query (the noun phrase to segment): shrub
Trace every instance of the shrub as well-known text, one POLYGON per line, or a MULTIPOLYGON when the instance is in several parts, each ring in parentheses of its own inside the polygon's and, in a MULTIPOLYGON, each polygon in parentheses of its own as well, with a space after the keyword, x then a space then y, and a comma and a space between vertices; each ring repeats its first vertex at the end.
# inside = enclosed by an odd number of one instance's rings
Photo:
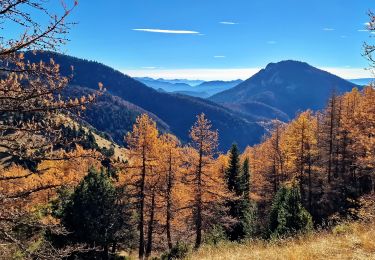
POLYGON ((244 237, 245 239, 249 239, 253 237, 256 234, 257 230, 257 213, 256 208, 257 210, 256 204, 252 203, 250 203, 250 205, 244 213, 244 215, 242 221, 243 228, 245 232, 245 236, 244 237))
POLYGON ((336 226, 332 229, 332 233, 336 235, 338 235, 352 232, 352 230, 351 226, 346 223, 341 223, 343 224, 340 224, 336 226))
POLYGON ((171 250, 161 256, 161 260, 165 260, 180 259, 186 257, 190 250, 189 251, 189 247, 187 244, 179 242, 177 242, 177 244, 173 246, 171 250))
POLYGON ((222 226, 218 225, 214 225, 209 232, 207 232, 204 236, 204 243, 207 244, 211 245, 215 245, 222 241, 227 240, 227 236, 225 230, 222 226))

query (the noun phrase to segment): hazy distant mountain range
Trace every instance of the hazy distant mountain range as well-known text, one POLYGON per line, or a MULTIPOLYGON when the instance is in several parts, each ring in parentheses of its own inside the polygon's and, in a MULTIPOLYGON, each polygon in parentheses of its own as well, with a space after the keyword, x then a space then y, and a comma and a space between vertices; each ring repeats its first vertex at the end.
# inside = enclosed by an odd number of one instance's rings
POLYGON ((163 79, 155 79, 146 77, 144 78, 133 78, 141 82, 147 86, 160 91, 171 92, 182 91, 186 91, 191 90, 192 86, 182 81, 181 79, 181 83, 179 80, 171 80, 170 82, 163 79))
POLYGON ((259 142, 266 131, 262 126, 264 121, 276 118, 287 121, 294 117, 297 112, 307 109, 317 110, 324 107, 333 91, 340 93, 351 90, 356 85, 329 73, 315 68, 306 63, 293 61, 284 61, 277 63, 272 63, 244 82, 239 80, 230 82, 218 81, 207 82, 197 81, 193 83, 186 80, 141 79, 156 84, 151 87, 100 63, 49 52, 43 52, 36 55, 27 53, 25 58, 34 61, 44 60, 48 63, 51 57, 59 64, 63 75, 71 75, 71 66, 74 66, 74 76, 71 82, 71 87, 66 91, 66 95, 81 95, 90 92, 98 87, 98 82, 102 82, 108 90, 106 94, 99 98, 96 103, 90 106, 82 118, 97 129, 110 135, 117 143, 124 144, 123 135, 131 129, 137 115, 147 113, 156 121, 159 129, 164 132, 169 131, 179 137, 182 142, 189 142, 188 133, 198 114, 204 112, 212 122, 214 128, 218 129, 220 138, 220 150, 226 151, 234 141, 242 148, 259 142), (207 99, 199 98, 203 95, 209 95, 215 93, 207 99))
POLYGON ((167 79, 159 78, 158 81, 162 82, 166 82, 174 84, 183 83, 181 84, 186 84, 192 86, 196 86, 204 82, 203 80, 197 80, 181 79, 167 79))
POLYGON ((357 85, 364 86, 366 86, 371 84, 375 82, 375 78, 361 78, 359 79, 350 79, 349 81, 357 85))
POLYGON ((242 80, 238 79, 237 80, 229 81, 218 81, 220 80, 214 81, 210 81, 204 82, 194 88, 200 91, 204 91, 209 93, 210 96, 229 89, 234 87, 243 82, 242 80))
POLYGON ((196 80, 176 79, 170 80, 159 78, 160 79, 155 79, 147 77, 142 77, 140 78, 135 78, 135 79, 152 88, 162 92, 177 93, 183 94, 191 96, 196 97, 206 98, 211 96, 222 91, 229 89, 237 85, 242 82, 242 80, 224 81, 208 81, 196 80))

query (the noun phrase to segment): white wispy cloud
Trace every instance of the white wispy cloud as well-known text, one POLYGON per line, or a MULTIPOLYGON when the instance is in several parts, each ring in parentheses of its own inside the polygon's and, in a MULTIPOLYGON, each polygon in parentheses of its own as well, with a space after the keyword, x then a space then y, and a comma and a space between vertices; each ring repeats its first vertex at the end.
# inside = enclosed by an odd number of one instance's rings
POLYGON ((375 31, 373 31, 365 29, 360 29, 356 31, 361 32, 367 32, 373 34, 375 34, 375 31))
POLYGON ((142 69, 152 69, 150 70, 154 69, 157 69, 157 67, 151 66, 144 66, 146 67, 142 67, 142 69))
POLYGON ((221 23, 219 24, 230 25, 235 25, 240 24, 236 22, 226 21, 222 21, 218 23, 221 23))
POLYGON ((142 28, 137 28, 135 29, 131 29, 134 31, 138 31, 147 32, 156 33, 173 34, 200 34, 200 32, 187 30, 176 30, 160 29, 142 28))
MULTIPOLYGON (((138 70, 134 69, 122 69, 121 71, 126 74, 133 77, 144 77, 159 78, 174 79, 179 78, 207 80, 230 80, 241 79, 245 80, 257 73, 262 68, 254 67, 247 68, 229 68, 215 69, 205 68, 183 69, 161 69, 159 68, 151 70, 142 69, 138 70)), ((343 78, 348 79, 368 78, 372 78, 373 74, 368 70, 362 68, 346 67, 320 67, 320 69, 324 70, 343 78)))
POLYGON ((215 55, 214 58, 226 58, 226 56, 222 55, 215 55))
POLYGON ((324 30, 322 31, 333 31, 336 29, 327 27, 322 29, 324 30))
POLYGON ((371 24, 369 22, 365 22, 364 24, 363 22, 363 25, 368 26, 371 24))

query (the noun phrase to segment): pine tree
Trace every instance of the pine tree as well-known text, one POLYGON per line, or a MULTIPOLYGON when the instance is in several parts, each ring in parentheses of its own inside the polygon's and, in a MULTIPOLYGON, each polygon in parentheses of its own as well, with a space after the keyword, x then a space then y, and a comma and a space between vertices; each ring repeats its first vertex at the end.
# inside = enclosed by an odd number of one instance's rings
POLYGON ((70 232, 67 236, 59 239, 69 244, 86 244, 91 247, 100 247, 102 252, 90 252, 86 254, 83 253, 80 257, 85 257, 93 259, 100 256, 101 259, 108 259, 109 248, 112 244, 112 252, 116 252, 116 245, 124 240, 132 237, 131 218, 131 214, 128 202, 123 200, 126 196, 124 190, 116 189, 107 174, 104 171, 98 172, 92 168, 70 196, 65 193, 61 193, 60 199, 55 202, 54 212, 55 216, 61 219, 61 224, 70 232))
POLYGON ((229 163, 228 167, 226 171, 226 179, 229 191, 233 193, 235 197, 228 200, 227 205, 229 209, 229 216, 236 221, 235 223, 227 228, 227 234, 230 240, 234 241, 243 239, 251 234, 248 234, 252 231, 251 222, 252 212, 250 200, 249 195, 249 169, 248 160, 245 160, 243 167, 241 168, 239 152, 236 144, 233 144, 229 152, 229 163))
POLYGON ((226 233, 230 240, 234 241, 235 240, 239 240, 239 238, 243 237, 243 231, 240 219, 242 214, 241 209, 241 203, 242 191, 240 175, 241 174, 239 153, 237 145, 233 144, 229 152, 229 164, 226 170, 226 180, 229 191, 233 193, 235 197, 228 200, 227 205, 229 209, 229 214, 235 221, 234 225, 229 226, 226 233))
POLYGON ((240 164, 240 160, 238 148, 236 144, 233 144, 229 152, 229 163, 228 167, 226 171, 226 179, 229 191, 233 192, 236 196, 240 196, 242 195, 242 191, 240 177, 241 171, 240 164))
POLYGON ((298 185, 293 184, 292 186, 282 186, 277 193, 273 203, 270 215, 270 220, 269 229, 272 235, 277 236, 281 236, 291 234, 302 231, 308 231, 312 229, 312 217, 302 205, 301 201, 301 197, 298 185))
POLYGON ((249 159, 247 156, 244 161, 242 166, 241 185, 242 186, 241 188, 243 192, 245 198, 250 198, 250 188, 251 190, 250 183, 250 178, 251 180, 250 171, 249 159))

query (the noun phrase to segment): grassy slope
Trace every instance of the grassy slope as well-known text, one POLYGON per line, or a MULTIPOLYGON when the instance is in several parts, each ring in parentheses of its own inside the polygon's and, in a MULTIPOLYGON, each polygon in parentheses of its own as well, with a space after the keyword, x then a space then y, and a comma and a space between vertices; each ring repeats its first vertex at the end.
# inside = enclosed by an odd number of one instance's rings
MULTIPOLYGON (((92 131, 93 134, 96 142, 99 147, 102 148, 110 149, 112 146, 114 149, 114 156, 113 156, 116 160, 118 157, 121 161, 122 160, 126 161, 128 157, 127 154, 127 149, 124 148, 119 146, 119 145, 100 136, 94 131, 92 131)), ((89 129, 91 126, 79 124, 78 122, 73 120, 70 118, 65 118, 64 116, 64 120, 67 120, 67 124, 69 124, 78 128, 80 125, 86 133, 88 133, 90 129, 89 129)))
POLYGON ((272 260, 291 259, 296 260, 319 259, 338 259, 342 260, 349 259, 375 259, 375 221, 367 223, 354 223, 338 226, 331 231, 323 231, 285 240, 280 240, 272 242, 258 241, 250 241, 244 244, 227 243, 216 246, 206 246, 189 256, 186 260, 201 259, 199 260, 213 259, 218 260, 231 259, 240 260, 263 259, 272 260))

